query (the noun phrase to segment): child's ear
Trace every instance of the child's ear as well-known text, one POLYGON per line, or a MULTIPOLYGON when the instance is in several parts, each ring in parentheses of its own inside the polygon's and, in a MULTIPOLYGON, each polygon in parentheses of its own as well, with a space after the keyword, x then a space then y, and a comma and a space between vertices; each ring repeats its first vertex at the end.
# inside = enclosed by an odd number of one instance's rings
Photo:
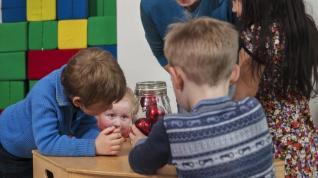
POLYGON ((82 102, 80 97, 78 96, 76 96, 72 98, 72 103, 77 107, 81 107, 82 106, 82 102))
POLYGON ((236 63, 232 70, 232 72, 230 78, 230 82, 231 84, 237 82, 238 78, 239 80, 240 72, 240 68, 236 63))
POLYGON ((172 83, 173 84, 175 89, 182 90, 183 88, 184 82, 182 77, 180 73, 181 73, 180 68, 169 66, 169 73, 171 77, 172 83))

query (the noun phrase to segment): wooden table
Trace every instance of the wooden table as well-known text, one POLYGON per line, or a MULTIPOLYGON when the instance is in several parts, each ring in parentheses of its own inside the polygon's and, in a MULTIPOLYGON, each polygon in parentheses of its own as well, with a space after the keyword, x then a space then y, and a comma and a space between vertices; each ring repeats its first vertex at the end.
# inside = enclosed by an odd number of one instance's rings
MULTIPOLYGON (((128 161, 128 153, 131 148, 130 144, 126 142, 123 147, 122 153, 118 156, 107 156, 85 157, 59 157, 45 156, 41 155, 38 151, 34 150, 33 153, 33 170, 34 178, 100 178, 104 177, 111 178, 143 178, 147 177, 158 178, 176 178, 176 169, 172 166, 166 166, 160 170, 159 170, 157 175, 150 176, 146 176, 142 175, 136 173, 131 170, 128 161)), ((284 178, 284 162, 279 160, 275 160, 274 165, 276 169, 276 178, 284 178)))
POLYGON ((121 152, 120 156, 107 156, 85 157, 62 157, 44 156, 34 149, 33 154, 33 177, 36 178, 100 178, 104 177, 111 178, 143 178, 147 177, 158 178, 176 178, 176 169, 172 166, 166 166, 160 170, 159 170, 157 175, 150 176, 146 176, 142 175, 136 173, 131 170, 128 161, 128 154, 131 147, 129 143, 125 143, 121 152))

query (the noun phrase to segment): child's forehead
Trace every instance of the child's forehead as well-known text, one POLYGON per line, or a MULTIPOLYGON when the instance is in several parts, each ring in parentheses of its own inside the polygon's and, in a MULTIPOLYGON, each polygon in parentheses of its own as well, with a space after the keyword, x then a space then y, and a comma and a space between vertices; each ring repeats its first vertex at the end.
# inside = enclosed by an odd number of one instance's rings
POLYGON ((113 104, 113 108, 130 107, 130 102, 127 100, 121 100, 118 102, 113 104))

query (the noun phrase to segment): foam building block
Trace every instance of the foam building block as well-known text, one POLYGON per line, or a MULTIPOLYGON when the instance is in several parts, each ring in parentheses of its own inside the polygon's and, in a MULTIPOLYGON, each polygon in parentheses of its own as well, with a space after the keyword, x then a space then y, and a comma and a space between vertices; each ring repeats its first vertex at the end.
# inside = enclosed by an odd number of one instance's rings
POLYGON ((67 63, 71 57, 79 51, 79 49, 72 49, 68 50, 46 50, 42 51, 42 50, 29 51, 28 54, 28 71, 27 78, 30 80, 38 80, 45 76, 54 70, 59 68, 63 65, 67 63))
POLYGON ((15 103, 24 98, 25 92, 25 85, 23 81, 0 81, 0 108, 3 109, 10 105, 15 103))
POLYGON ((4 23, 0 24, 0 52, 23 51, 27 50, 27 23, 25 22, 20 22, 18 23, 4 23))
POLYGON ((88 20, 88 45, 105 45, 116 44, 117 42, 117 33, 116 20, 116 16, 105 16, 101 17, 90 17, 88 20))
POLYGON ((61 49, 67 49, 82 48, 86 48, 87 46, 87 21, 86 19, 84 20, 66 20, 58 21, 58 48, 61 49))
POLYGON ((29 80, 29 89, 30 91, 32 87, 36 84, 38 80, 29 80))
POLYGON ((13 52, 9 53, 0 53, 0 80, 22 80, 26 79, 26 64, 25 53, 23 52, 13 52))
POLYGON ((29 25, 28 36, 29 38, 28 43, 29 49, 33 50, 40 49, 56 49, 57 47, 57 21, 45 21, 41 22, 30 22, 29 25))
MULTIPOLYGON (((2 5, 1 0, 0 1, 0 23, 2 23, 2 5)), ((1 114, 1 109, 0 112, 1 114)))
POLYGON ((26 0, 2 0, 1 4, 2 3, 1 7, 2 9, 2 21, 5 22, 22 22, 26 21, 26 0))
POLYGON ((100 46, 92 46, 94 47, 98 47, 103 49, 107 51, 112 53, 113 57, 117 60, 117 45, 104 45, 100 46))
POLYGON ((57 17, 59 20, 68 19, 83 19, 87 18, 88 14, 88 1, 86 0, 57 0, 57 17))
POLYGON ((27 0, 27 20, 30 21, 40 21, 51 20, 55 20, 56 18, 56 0, 27 0))
POLYGON ((89 0, 89 12, 90 12, 89 16, 116 16, 116 0, 89 0))

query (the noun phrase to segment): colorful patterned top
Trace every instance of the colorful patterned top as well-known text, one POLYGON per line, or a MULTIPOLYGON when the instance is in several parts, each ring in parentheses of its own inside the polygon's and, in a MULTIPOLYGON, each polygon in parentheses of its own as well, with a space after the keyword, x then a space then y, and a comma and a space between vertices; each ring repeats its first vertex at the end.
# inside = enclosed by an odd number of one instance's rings
POLYGON ((265 110, 270 130, 273 137, 273 142, 275 149, 275 158, 285 160, 285 177, 318 177, 318 133, 316 128, 310 115, 309 104, 309 98, 303 96, 298 92, 290 89, 286 92, 282 90, 282 85, 279 81, 284 62, 284 60, 287 60, 285 54, 285 40, 284 34, 281 33, 281 28, 278 23, 273 23, 267 36, 265 39, 265 44, 262 44, 260 38, 261 30, 260 26, 253 25, 248 29, 241 32, 241 44, 248 54, 249 53, 253 60, 261 64, 266 64, 260 83, 258 92, 256 97, 260 100, 265 110), (265 52, 257 56, 256 50, 262 45, 266 48, 265 52))

